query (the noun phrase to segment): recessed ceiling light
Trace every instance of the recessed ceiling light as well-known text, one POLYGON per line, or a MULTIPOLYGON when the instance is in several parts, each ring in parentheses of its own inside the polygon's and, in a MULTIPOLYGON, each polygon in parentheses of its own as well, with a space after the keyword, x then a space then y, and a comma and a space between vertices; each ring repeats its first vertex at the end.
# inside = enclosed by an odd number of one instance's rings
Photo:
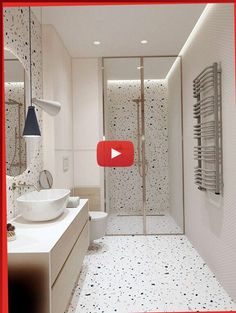
POLYGON ((141 40, 141 42, 140 40, 141 44, 147 44, 149 42, 146 40, 141 40))
POLYGON ((94 41, 93 44, 96 45, 100 45, 102 43, 99 41, 94 41))
POLYGON ((142 66, 138 66, 137 69, 139 70, 145 68, 142 66))

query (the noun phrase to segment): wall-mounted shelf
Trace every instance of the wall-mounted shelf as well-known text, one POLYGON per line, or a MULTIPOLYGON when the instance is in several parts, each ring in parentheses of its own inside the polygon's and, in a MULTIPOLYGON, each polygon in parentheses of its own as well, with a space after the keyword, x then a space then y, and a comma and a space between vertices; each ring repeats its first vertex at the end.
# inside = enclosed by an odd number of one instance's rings
POLYGON ((221 70, 218 63, 213 63, 212 65, 205 68, 193 81, 193 96, 197 101, 193 107, 193 116, 196 120, 196 124, 193 126, 194 138, 197 142, 197 144, 194 148, 194 158, 197 162, 197 165, 194 170, 195 182, 199 190, 212 192, 218 195, 222 193, 223 179, 222 156, 222 108, 221 85, 221 70))

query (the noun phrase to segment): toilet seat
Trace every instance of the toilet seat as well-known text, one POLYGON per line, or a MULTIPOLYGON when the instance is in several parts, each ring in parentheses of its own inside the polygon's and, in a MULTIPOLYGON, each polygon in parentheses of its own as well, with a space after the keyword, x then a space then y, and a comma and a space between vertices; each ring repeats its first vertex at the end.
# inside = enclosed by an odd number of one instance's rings
POLYGON ((104 236, 106 231, 107 218, 108 214, 106 212, 100 211, 89 211, 90 227, 90 242, 91 242, 104 236))
POLYGON ((89 215, 93 221, 93 219, 99 219, 106 218, 108 214, 106 212, 98 211, 89 211, 89 215))

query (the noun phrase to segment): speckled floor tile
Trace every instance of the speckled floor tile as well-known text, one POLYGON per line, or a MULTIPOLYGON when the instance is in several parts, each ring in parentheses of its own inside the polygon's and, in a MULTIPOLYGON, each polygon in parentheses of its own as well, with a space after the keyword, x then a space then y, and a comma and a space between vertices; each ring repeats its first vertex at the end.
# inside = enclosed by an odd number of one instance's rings
MULTIPOLYGON (((115 235, 119 234, 123 235, 132 234, 143 234, 143 216, 120 216, 114 213, 110 213, 108 217, 107 228, 107 235, 115 235)), ((156 215, 146 217, 147 221, 146 226, 147 224, 147 234, 180 234, 184 231, 179 227, 171 216, 167 212, 162 216, 154 216, 156 215)))
POLYGON ((185 236, 163 236, 107 236, 94 242, 91 246, 85 258, 80 276, 72 297, 68 313, 114 313, 169 311, 198 311, 236 310, 236 306, 218 282, 213 274, 196 251, 191 245, 185 236))

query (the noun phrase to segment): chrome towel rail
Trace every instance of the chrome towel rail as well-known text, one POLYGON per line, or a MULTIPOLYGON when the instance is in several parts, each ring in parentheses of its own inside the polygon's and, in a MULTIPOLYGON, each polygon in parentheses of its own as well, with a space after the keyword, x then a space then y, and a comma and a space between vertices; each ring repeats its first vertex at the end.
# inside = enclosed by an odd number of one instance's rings
POLYGON ((197 121, 193 128, 193 132, 194 138, 197 142, 197 144, 194 148, 194 158, 197 162, 197 165, 194 169, 194 180, 199 190, 213 192, 216 194, 222 194, 223 179, 222 166, 222 130, 221 109, 222 105, 221 96, 221 70, 219 64, 213 63, 212 65, 205 68, 193 81, 193 96, 196 100, 196 102, 193 106, 193 117, 197 121))

